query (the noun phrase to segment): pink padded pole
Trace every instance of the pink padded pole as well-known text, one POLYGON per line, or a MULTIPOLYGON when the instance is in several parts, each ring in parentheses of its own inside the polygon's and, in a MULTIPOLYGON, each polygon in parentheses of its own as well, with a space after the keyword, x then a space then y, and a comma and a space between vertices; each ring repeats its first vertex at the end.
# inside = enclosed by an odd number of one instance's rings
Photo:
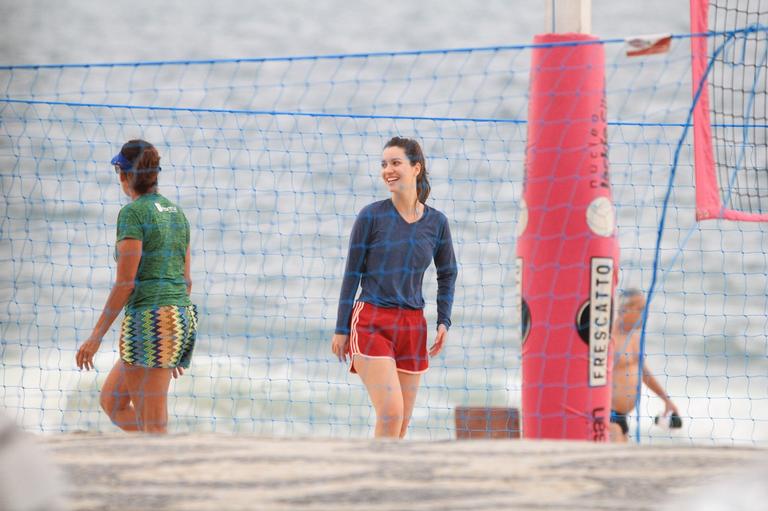
POLYGON ((604 89, 604 48, 594 37, 581 34, 546 34, 535 37, 534 43, 544 45, 534 49, 532 57, 525 187, 523 196, 528 209, 521 214, 518 232, 518 273, 523 321, 522 376, 523 437, 527 438, 573 439, 607 442, 610 414, 612 358, 609 341, 612 312, 612 300, 618 272, 618 246, 615 234, 615 218, 608 172, 606 108, 604 89))

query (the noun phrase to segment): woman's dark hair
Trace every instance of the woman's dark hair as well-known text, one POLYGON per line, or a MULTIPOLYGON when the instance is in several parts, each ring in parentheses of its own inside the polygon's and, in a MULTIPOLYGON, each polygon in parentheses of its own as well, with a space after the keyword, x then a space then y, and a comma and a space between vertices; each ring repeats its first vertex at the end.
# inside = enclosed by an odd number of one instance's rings
POLYGON ((393 137, 385 144, 384 148, 397 147, 403 149, 409 161, 412 166, 417 163, 421 163, 421 171, 417 177, 417 192, 419 202, 425 204, 430 194, 431 188, 429 181, 425 158, 422 149, 417 141, 412 139, 400 137, 393 137))
POLYGON ((131 162, 131 168, 120 170, 127 175, 130 186, 136 193, 142 195, 156 190, 158 174, 160 170, 160 157, 156 148, 150 143, 140 139, 133 139, 125 143, 122 147, 120 152, 125 159, 131 162))

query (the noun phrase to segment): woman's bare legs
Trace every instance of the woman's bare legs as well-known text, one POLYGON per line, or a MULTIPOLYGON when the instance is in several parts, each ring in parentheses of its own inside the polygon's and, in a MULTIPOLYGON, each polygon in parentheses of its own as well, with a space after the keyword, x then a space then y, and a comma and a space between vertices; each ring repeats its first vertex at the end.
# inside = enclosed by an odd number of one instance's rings
POLYGON ((113 423, 125 431, 139 431, 139 423, 135 409, 131 402, 131 398, 126 381, 125 368, 124 364, 122 360, 118 360, 111 370, 102 388, 100 398, 100 405, 110 418, 113 423))
POLYGON ((399 379, 394 360, 389 358, 372 358, 355 355, 353 359, 354 367, 367 389, 376 413, 376 419, 375 438, 399 438, 403 424, 404 410, 403 394, 401 388, 399 379))
POLYGON ((420 381, 421 374, 415 374, 398 371, 398 375, 403 399, 403 418, 399 437, 404 439, 411 418, 420 381))
POLYGON ((405 436, 412 413, 417 393, 421 375, 402 372, 398 371, 394 360, 387 358, 374 358, 355 355, 353 361, 355 369, 365 385, 376 412, 376 419, 375 438, 401 438, 405 436))
POLYGON ((124 364, 124 372, 127 385, 136 413, 140 430, 149 433, 166 433, 168 420, 167 411, 167 394, 172 373, 172 369, 158 368, 148 368, 124 364))

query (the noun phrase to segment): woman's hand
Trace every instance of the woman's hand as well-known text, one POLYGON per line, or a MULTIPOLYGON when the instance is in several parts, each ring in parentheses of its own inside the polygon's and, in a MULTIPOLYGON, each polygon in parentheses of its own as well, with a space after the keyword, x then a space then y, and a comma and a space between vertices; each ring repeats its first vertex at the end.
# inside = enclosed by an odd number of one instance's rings
POLYGON ((347 358, 347 354, 349 343, 349 335, 339 334, 334 334, 332 341, 332 352, 336 355, 340 362, 346 362, 347 358))
POLYGON ((448 331, 446 326, 442 324, 438 326, 437 332, 434 343, 429 349, 429 356, 434 357, 438 355, 442 349, 447 336, 448 331))
POLYGON ((184 370, 181 366, 177 366, 172 369, 172 373, 171 373, 173 378, 176 379, 183 375, 184 374, 184 370))
POLYGON ((87 370, 94 369, 93 358, 101 343, 101 339, 92 335, 81 345, 76 355, 76 361, 78 368, 87 370))
POLYGON ((670 415, 673 413, 679 415, 679 412, 675 404, 668 397, 664 400, 665 404, 665 408, 664 415, 670 415))
POLYGON ((76 355, 76 363, 79 368, 87 370, 94 368, 93 358, 101 343, 102 338, 109 330, 112 324, 129 299, 134 290, 136 273, 141 259, 142 249, 142 240, 127 238, 117 242, 118 259, 116 280, 111 290, 103 310, 90 336, 80 347, 76 355))

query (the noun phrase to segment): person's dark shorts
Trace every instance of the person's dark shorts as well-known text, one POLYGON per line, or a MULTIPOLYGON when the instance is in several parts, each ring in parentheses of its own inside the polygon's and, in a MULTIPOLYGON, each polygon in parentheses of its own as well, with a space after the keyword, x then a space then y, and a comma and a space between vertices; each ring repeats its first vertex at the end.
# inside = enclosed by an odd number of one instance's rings
POLYGON ((626 414, 622 414, 611 409, 611 415, 610 422, 615 423, 619 425, 623 434, 626 435, 628 434, 629 430, 626 414))

